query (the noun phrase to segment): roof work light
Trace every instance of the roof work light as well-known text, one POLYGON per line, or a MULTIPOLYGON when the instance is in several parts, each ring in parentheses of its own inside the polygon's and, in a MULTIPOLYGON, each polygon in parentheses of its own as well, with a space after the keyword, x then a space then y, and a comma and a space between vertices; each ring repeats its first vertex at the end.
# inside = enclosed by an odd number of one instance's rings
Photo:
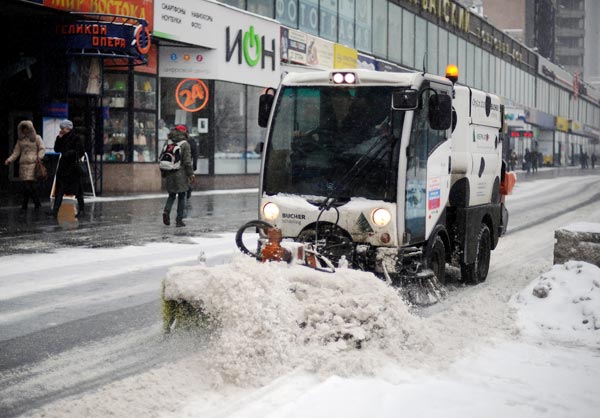
POLYGON ((331 74, 331 80, 336 84, 355 84, 356 82, 356 74, 352 72, 336 72, 331 74))
POLYGON ((446 71, 446 78, 448 78, 454 85, 457 81, 458 79, 458 74, 459 74, 457 65, 451 64, 447 66, 446 71))

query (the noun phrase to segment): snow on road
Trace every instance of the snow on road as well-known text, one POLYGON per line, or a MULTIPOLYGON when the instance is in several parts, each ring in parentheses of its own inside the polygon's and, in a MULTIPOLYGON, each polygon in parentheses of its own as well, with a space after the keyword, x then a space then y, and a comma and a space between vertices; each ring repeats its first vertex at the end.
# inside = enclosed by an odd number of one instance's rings
MULTIPOLYGON (((233 264, 219 267, 224 280, 205 282, 203 290, 215 306, 220 306, 224 321, 220 331, 207 336, 178 336, 164 343, 173 354, 173 360, 143 373, 131 375, 86 393, 64 398, 27 414, 36 417, 127 417, 136 415, 170 418, 215 417, 396 417, 400 415, 415 417, 595 417, 600 407, 600 355, 600 331, 594 325, 600 316, 600 268, 584 263, 574 262, 552 267, 553 230, 574 222, 600 222, 600 199, 582 206, 600 191, 598 176, 572 180, 565 178, 519 184, 507 203, 515 231, 503 237, 493 255, 487 283, 473 287, 454 286, 446 301, 427 309, 414 311, 380 281, 371 279, 367 273, 343 271, 325 285, 312 270, 269 265, 270 275, 260 275, 265 270, 246 259, 236 258, 233 264), (532 294, 534 287, 550 287, 549 297, 541 299, 532 294), (340 340, 332 337, 342 331, 354 338, 340 340), (304 328, 295 326, 299 318, 309 319, 304 328), (363 338, 360 350, 352 341, 363 338), (297 292, 288 292, 291 283, 297 292), (178 350, 180 344, 189 350, 178 350)), ((207 270, 200 265, 172 269, 170 275, 207 277, 207 270)), ((190 263, 200 247, 209 260, 216 241, 209 243, 200 240, 190 250, 190 263)), ((78 350, 108 350, 111 340, 78 350)), ((45 362, 67 362, 73 353, 66 352, 45 362)), ((121 249, 114 257, 128 258, 129 250, 121 249)), ((11 285, 0 276, 0 292, 11 285)), ((172 244, 165 244, 162 251, 168 254, 172 244)), ((219 260, 226 258, 224 249, 219 260)))

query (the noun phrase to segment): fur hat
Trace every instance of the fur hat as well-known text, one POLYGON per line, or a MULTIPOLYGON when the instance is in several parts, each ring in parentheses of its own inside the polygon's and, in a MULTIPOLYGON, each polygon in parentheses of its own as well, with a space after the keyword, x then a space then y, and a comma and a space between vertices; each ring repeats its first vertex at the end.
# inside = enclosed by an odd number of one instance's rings
POLYGON ((35 142, 37 134, 34 127, 32 122, 28 120, 24 120, 19 123, 18 128, 18 137, 19 139, 28 138, 31 142, 35 142))
POLYGON ((61 122, 59 126, 62 129, 68 129, 72 130, 73 128, 73 124, 70 120, 66 119, 62 121, 61 122))

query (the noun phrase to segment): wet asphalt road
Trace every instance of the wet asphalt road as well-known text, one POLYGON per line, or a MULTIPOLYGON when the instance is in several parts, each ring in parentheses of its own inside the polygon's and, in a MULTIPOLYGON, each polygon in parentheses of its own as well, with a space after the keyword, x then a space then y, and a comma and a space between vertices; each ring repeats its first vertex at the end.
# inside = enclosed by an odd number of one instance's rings
POLYGON ((195 192, 190 200, 191 207, 188 211, 188 217, 185 221, 187 227, 175 228, 176 203, 171 213, 171 226, 163 225, 161 216, 167 195, 152 195, 133 197, 129 200, 114 200, 109 197, 86 198, 86 213, 81 219, 74 222, 60 222, 47 216, 45 212, 49 210, 49 202, 44 203, 40 211, 35 211, 30 207, 25 215, 19 214, 19 205, 0 206, 0 258, 5 255, 50 252, 62 247, 80 247, 89 248, 116 247, 130 245, 140 245, 152 242, 165 242, 188 243, 189 237, 210 235, 211 233, 234 232, 244 223, 257 218, 257 189, 248 189, 229 192, 195 192))
MULTIPOLYGON (((210 235, 211 233, 234 232, 246 222, 257 218, 257 208, 258 198, 256 189, 230 191, 194 192, 190 201, 191 208, 184 228, 175 228, 174 223, 176 203, 171 213, 171 226, 167 227, 162 224, 161 217, 167 194, 132 196, 125 200, 121 198, 102 197, 94 199, 87 198, 85 216, 77 222, 59 222, 46 216, 45 211, 49 210, 49 201, 44 202, 41 210, 37 213, 30 207, 25 216, 19 215, 19 204, 5 202, 0 207, 0 258, 6 255, 51 252, 59 248, 70 247, 101 248, 143 244, 153 242, 169 242, 184 243, 189 242, 189 237, 210 235)), ((545 168, 529 175, 522 171, 517 171, 518 182, 526 182, 555 177, 600 174, 600 168, 583 170, 577 167, 545 168)))

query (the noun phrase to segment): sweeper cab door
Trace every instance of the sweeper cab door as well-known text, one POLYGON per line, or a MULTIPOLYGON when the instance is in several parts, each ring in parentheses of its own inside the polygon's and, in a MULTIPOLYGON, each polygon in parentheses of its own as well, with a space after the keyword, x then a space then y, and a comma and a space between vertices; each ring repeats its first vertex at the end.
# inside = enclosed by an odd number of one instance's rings
POLYGON ((403 241, 405 245, 410 245, 423 242, 428 239, 432 230, 442 215, 448 198, 451 168, 450 167, 452 111, 452 86, 425 81, 418 92, 418 104, 413 112, 412 123, 410 127, 410 137, 406 149, 406 174, 404 212, 404 228, 403 241))

